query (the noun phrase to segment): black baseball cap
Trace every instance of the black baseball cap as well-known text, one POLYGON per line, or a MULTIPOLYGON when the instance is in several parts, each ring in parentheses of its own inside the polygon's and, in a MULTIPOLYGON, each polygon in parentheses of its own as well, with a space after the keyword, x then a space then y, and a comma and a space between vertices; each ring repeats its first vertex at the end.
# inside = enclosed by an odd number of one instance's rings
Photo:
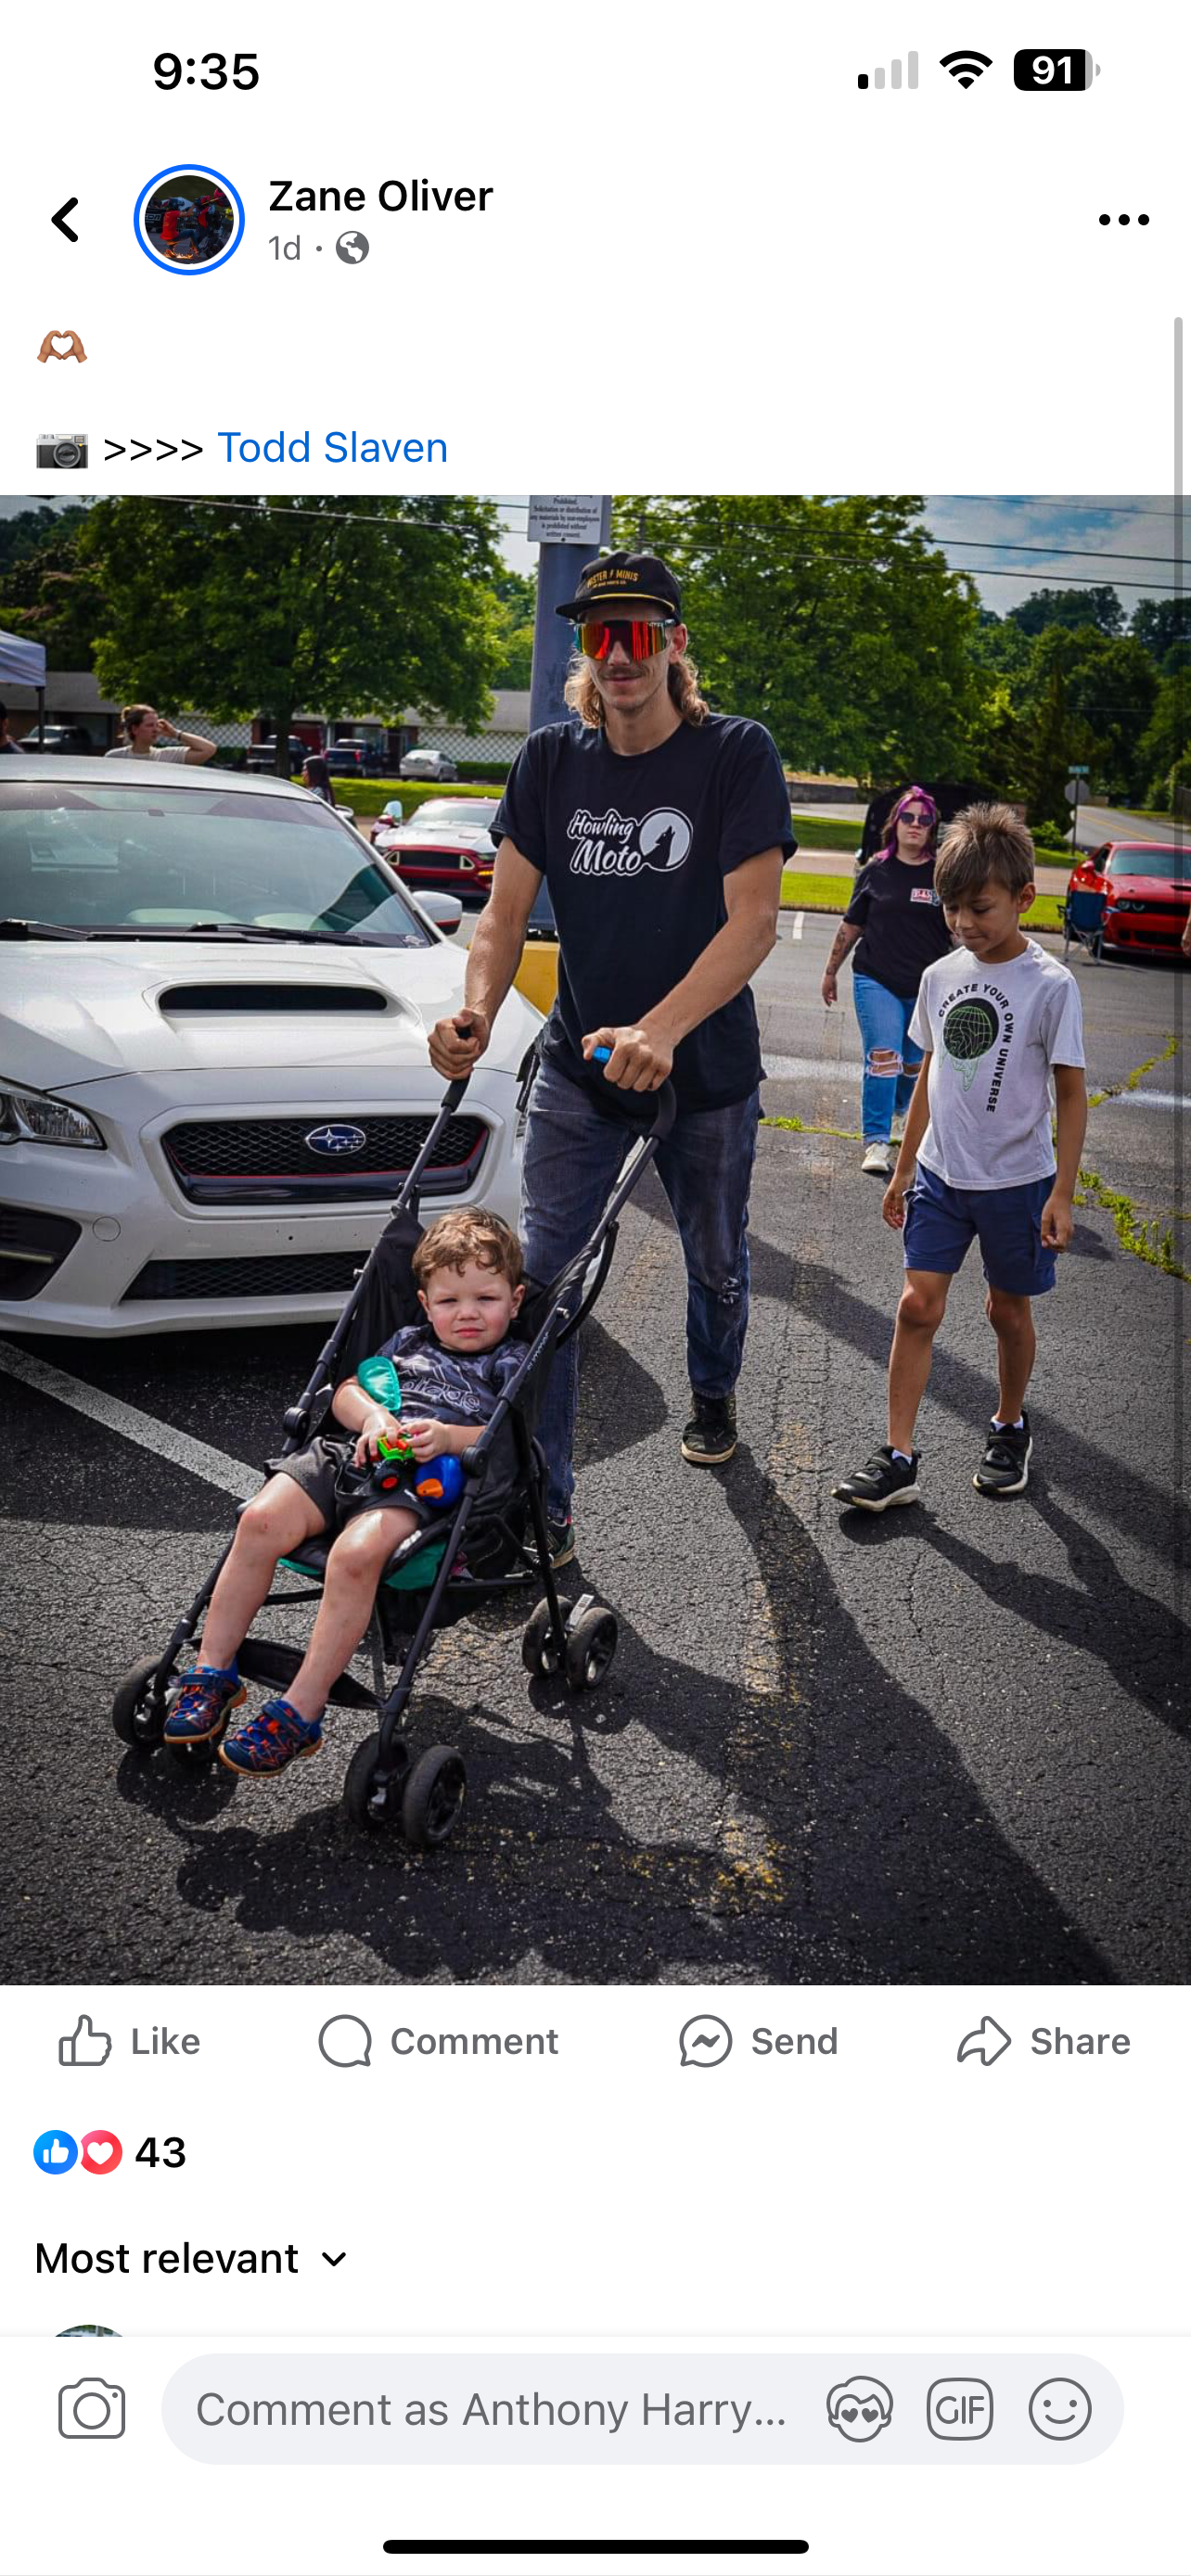
POLYGON ((646 553, 621 551, 600 556, 584 567, 576 597, 558 607, 557 613, 579 623, 602 616, 633 616, 642 610, 661 610, 666 617, 682 620, 681 589, 676 576, 661 559, 646 553))

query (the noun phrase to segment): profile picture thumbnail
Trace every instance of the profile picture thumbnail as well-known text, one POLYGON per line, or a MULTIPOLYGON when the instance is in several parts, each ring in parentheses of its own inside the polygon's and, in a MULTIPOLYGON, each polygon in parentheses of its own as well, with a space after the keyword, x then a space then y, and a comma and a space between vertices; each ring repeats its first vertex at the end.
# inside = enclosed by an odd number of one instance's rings
POLYGON ((135 224, 139 244, 157 265, 174 273, 207 271, 226 262, 240 243, 244 220, 242 203, 232 183, 211 168, 177 165, 159 173, 146 185, 136 203, 135 224))

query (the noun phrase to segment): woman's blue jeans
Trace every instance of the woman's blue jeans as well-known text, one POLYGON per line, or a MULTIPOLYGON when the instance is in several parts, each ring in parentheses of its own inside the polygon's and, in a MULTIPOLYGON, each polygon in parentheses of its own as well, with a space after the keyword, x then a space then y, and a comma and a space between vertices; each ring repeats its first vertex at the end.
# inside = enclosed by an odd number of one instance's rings
MULTIPOLYGON (((687 1365, 693 1391, 713 1399, 730 1394, 740 1373, 749 1309, 748 1198, 760 1114, 757 1090, 739 1103, 713 1110, 680 1110, 670 1136, 657 1152, 656 1167, 679 1231, 687 1275, 687 1365)), ((523 1161, 521 1228, 527 1270, 533 1279, 546 1283, 579 1251, 594 1227, 632 1141, 633 1129, 601 1115, 584 1089, 547 1062, 541 1066, 531 1094, 523 1161)), ((578 1394, 578 1335, 565 1343, 554 1361, 536 1424, 548 1469, 547 1509, 552 1520, 569 1517, 573 1484, 572 1454, 578 1394)))
POLYGON ((862 1124, 864 1145, 889 1140, 894 1116, 906 1116, 923 1053, 909 1038, 909 1027, 916 1005, 915 999, 904 1000, 872 977, 854 972, 853 979, 856 1012, 864 1049, 862 1085, 862 1124), (874 1051, 889 1050, 899 1058, 901 1071, 880 1075, 869 1069, 874 1051))

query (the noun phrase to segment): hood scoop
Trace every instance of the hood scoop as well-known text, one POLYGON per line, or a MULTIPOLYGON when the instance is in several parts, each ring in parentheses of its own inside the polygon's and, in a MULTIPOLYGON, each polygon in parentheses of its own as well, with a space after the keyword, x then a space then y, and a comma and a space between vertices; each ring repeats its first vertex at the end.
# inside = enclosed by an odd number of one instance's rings
POLYGON ((353 985, 348 983, 254 982, 238 981, 224 983, 209 981, 172 986, 160 991, 156 1001, 162 1016, 173 1019, 201 1014, 221 1016, 306 1015, 381 1013, 396 1007, 384 991, 373 985, 353 985))

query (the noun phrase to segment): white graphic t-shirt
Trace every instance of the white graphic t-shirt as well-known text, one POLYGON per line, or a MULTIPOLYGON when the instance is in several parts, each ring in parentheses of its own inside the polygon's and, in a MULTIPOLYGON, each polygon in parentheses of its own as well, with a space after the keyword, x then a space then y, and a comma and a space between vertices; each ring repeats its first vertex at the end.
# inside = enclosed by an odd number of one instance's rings
POLYGON ((956 1190, 988 1190, 1017 1186, 1050 1176, 1056 1168, 1050 1121, 1054 1103, 1053 1065, 1084 1066, 1081 1000, 1071 972, 1030 939, 1022 955, 997 965, 984 965, 964 948, 926 967, 911 1024, 912 1039, 931 1052, 928 1086, 929 1123, 919 1151, 918 1160, 956 1190))

